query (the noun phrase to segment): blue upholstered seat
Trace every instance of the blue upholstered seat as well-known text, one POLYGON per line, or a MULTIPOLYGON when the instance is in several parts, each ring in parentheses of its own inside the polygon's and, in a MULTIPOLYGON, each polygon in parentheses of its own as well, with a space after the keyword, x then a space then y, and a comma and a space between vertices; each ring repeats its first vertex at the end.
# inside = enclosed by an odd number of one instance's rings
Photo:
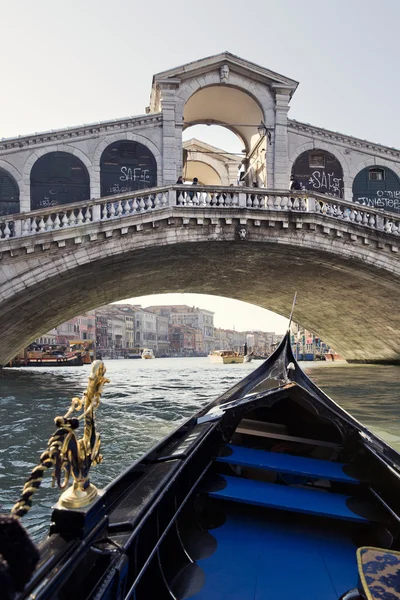
POLYGON ((282 473, 326 479, 334 481, 359 484, 358 480, 346 474, 343 470, 344 464, 323 460, 290 455, 260 450, 228 444, 227 447, 229 455, 217 457, 217 462, 226 463, 275 471, 282 473))
POLYGON ((226 483, 225 488, 208 492, 211 497, 242 503, 296 512, 367 523, 367 519, 353 512, 348 505, 349 497, 341 494, 334 494, 323 491, 268 483, 224 475, 220 476, 226 483))

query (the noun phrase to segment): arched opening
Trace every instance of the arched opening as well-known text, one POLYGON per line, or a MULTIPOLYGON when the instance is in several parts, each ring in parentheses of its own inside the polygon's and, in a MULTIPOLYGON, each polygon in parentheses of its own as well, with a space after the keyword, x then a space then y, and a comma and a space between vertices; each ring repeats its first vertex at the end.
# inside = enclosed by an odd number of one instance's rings
MULTIPOLYGON (((234 133, 235 142, 223 145, 222 140, 226 140, 227 134, 221 136, 221 143, 217 141, 215 150, 222 152, 224 149, 229 157, 229 152, 240 161, 241 166, 242 184, 251 185, 255 182, 262 187, 267 185, 266 155, 267 149, 267 137, 259 132, 260 124, 264 122, 264 114, 258 102, 249 94, 236 88, 225 85, 213 85, 201 89, 193 94, 187 101, 184 111, 184 133, 190 127, 201 125, 216 126, 225 128, 234 133)), ((219 136, 207 136, 207 142, 211 144, 210 138, 218 139, 219 136)), ((204 136, 199 139, 204 140, 204 136)))
POLYGON ((17 184, 13 177, 8 172, 1 168, 0 169, 0 216, 16 213, 20 212, 19 195, 19 189, 17 184))
POLYGON ((221 177, 217 171, 211 166, 205 162, 198 160, 189 160, 184 167, 184 182, 191 182, 195 178, 197 178, 200 185, 206 185, 221 186, 226 184, 222 181, 221 177))
POLYGON ((292 174, 299 184, 301 189, 310 190, 317 192, 342 198, 344 197, 344 190, 343 169, 338 159, 333 155, 327 151, 316 148, 303 152, 295 161, 292 168, 292 174))
POLYGON ((373 166, 362 169, 356 176, 353 183, 353 202, 367 206, 383 209, 392 212, 400 213, 400 182, 399 178, 391 169, 381 166, 373 166))
POLYGON ((183 135, 183 169, 182 174, 185 182, 190 183, 196 176, 202 185, 226 186, 231 185, 237 185, 239 168, 245 155, 243 140, 229 129, 218 125, 194 125, 186 129, 183 135))
POLYGON ((100 161, 100 172, 101 196, 108 196, 153 187, 157 185, 157 166, 155 158, 151 151, 144 145, 138 142, 133 141, 121 140, 111 144, 103 151, 100 161))
POLYGON ((72 154, 64 152, 50 152, 37 160, 34 165, 31 172, 31 209, 37 209, 77 202, 88 200, 90 197, 90 183, 88 171, 82 161, 72 154))

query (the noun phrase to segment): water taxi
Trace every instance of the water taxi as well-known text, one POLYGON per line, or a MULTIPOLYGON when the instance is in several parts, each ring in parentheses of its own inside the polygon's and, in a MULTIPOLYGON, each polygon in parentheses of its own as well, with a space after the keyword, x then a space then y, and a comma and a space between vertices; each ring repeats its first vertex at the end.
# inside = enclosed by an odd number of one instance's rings
POLYGON ((84 363, 81 353, 70 350, 66 350, 65 347, 61 347, 54 345, 40 346, 42 345, 32 345, 32 346, 24 350, 10 362, 9 366, 14 367, 49 367, 82 366, 84 363))
POLYGON ((142 348, 137 347, 135 348, 128 348, 125 355, 125 358, 130 359, 138 359, 142 358, 142 354, 143 350, 142 348))
POLYGON ((144 348, 146 349, 143 349, 141 356, 142 359, 154 359, 155 357, 154 353, 152 349, 144 348))
POLYGON ((232 350, 224 350, 222 351, 214 351, 209 354, 209 359, 213 362, 227 364, 240 364, 244 362, 245 356, 236 352, 232 350))

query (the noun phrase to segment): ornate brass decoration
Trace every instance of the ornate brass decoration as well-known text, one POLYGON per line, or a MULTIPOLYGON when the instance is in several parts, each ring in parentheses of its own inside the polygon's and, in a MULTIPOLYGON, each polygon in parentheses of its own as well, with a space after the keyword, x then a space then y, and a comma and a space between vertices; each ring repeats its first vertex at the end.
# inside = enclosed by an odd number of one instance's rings
POLYGON ((24 516, 31 508, 33 495, 40 486, 46 470, 53 468, 52 478, 59 488, 65 490, 72 474, 74 482, 61 496, 59 500, 60 505, 67 508, 79 508, 89 505, 96 497, 99 491, 90 483, 89 474, 91 465, 99 464, 102 459, 100 452, 100 437, 95 428, 95 410, 99 407, 103 385, 110 381, 104 377, 106 370, 103 361, 97 360, 93 364, 86 391, 82 398, 74 397, 71 402, 71 406, 64 416, 54 418, 57 429, 49 439, 47 449, 40 457, 40 464, 34 468, 24 486, 20 499, 13 507, 11 513, 19 517, 24 516), (75 433, 82 419, 84 423, 83 437, 78 440, 75 433), (74 412, 83 410, 82 414, 77 417, 72 416, 74 412))

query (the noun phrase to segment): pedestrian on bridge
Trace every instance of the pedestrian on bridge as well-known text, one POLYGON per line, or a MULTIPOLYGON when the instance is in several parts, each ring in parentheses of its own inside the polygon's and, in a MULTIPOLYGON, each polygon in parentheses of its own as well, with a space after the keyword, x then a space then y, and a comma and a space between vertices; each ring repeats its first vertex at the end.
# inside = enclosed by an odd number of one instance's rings
POLYGON ((292 190, 301 190, 301 185, 297 178, 293 175, 291 175, 290 178, 290 185, 289 189, 292 190))

